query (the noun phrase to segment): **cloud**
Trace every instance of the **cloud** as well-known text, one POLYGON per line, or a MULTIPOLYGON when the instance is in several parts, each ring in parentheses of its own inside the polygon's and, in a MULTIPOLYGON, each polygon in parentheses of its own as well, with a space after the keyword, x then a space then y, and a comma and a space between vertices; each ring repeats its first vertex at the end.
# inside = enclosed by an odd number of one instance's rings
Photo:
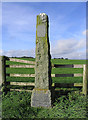
POLYGON ((86 35, 86 30, 85 30, 81 33, 84 35, 86 35))
POLYGON ((0 56, 2 56, 3 52, 4 51, 0 50, 0 56))
POLYGON ((81 33, 84 35, 88 35, 88 30, 85 30, 81 33))
MULTIPOLYGON (((83 40, 78 41, 74 39, 70 39, 66 40, 67 39, 63 40, 58 40, 56 44, 55 45, 51 45, 51 54, 52 58, 56 57, 60 58, 58 57, 62 58, 61 57, 72 59, 85 59, 86 57, 86 40, 82 39, 83 40)), ((33 49, 29 50, 25 50, 19 49, 21 50, 12 50, 4 51, 0 50, 0 54, 2 54, 6 56, 10 57, 14 56, 13 57, 17 56, 15 57, 30 56, 35 57, 35 50, 33 49)))
POLYGON ((81 40, 77 42, 76 49, 77 50, 78 48, 79 51, 83 49, 86 49, 86 39, 81 39, 81 40))
POLYGON ((30 58, 30 56, 34 57, 35 55, 35 53, 33 49, 29 50, 13 50, 3 51, 3 55, 10 57, 16 57, 29 56, 30 58))
POLYGON ((63 56, 64 58, 75 59, 86 59, 86 51, 76 52, 74 51, 73 53, 69 53, 69 54, 63 56))
MULTIPOLYGON (((58 40, 57 43, 52 45, 51 43, 51 54, 52 58, 56 57, 60 57, 60 58, 62 57, 72 59, 85 59, 86 57, 86 41, 85 39, 81 39, 80 41, 73 39, 67 39, 69 40, 63 39, 65 40, 58 40)), ((14 56, 13 57, 17 56, 15 57, 30 56, 36 57, 35 56, 35 50, 33 49, 29 50, 25 50, 19 49, 21 50, 12 50, 4 51, 0 50, 0 55, 1 53, 6 56, 10 57, 14 56)))
POLYGON ((78 59, 81 58, 79 59, 85 58, 86 50, 86 41, 87 40, 83 39, 79 41, 74 39, 66 39, 68 40, 64 39, 66 40, 58 40, 56 44, 55 45, 51 45, 52 47, 51 46, 51 51, 52 57, 67 57, 73 59, 78 59))
MULTIPOLYGON (((8 51, 4 51, 3 54, 7 56, 31 56, 35 53, 33 49, 35 44, 36 28, 36 16, 40 10, 42 10, 44 6, 40 6, 40 8, 37 6, 32 6, 31 3, 24 3, 26 4, 20 3, 3 3, 3 12, 2 10, 3 16, 2 14, 3 20, 3 32, 6 34, 3 34, 3 46, 5 46, 4 49, 9 49, 8 51), (23 50, 24 49, 26 50, 23 50)), ((52 12, 49 12, 50 18, 50 34, 52 44, 51 45, 51 52, 53 57, 63 57, 76 58, 80 57, 79 58, 83 57, 83 56, 85 52, 85 40, 83 38, 85 34, 85 30, 84 32, 83 30, 82 39, 80 34, 81 32, 82 34, 83 26, 82 29, 80 29, 81 23, 78 19, 73 19, 72 21, 72 17, 71 15, 76 12, 74 12, 75 8, 76 10, 79 8, 76 5, 77 9, 74 7, 73 6, 70 10, 70 12, 68 12, 69 10, 69 7, 68 9, 64 7, 65 9, 57 10, 60 11, 62 10, 63 11, 57 14, 56 10, 52 12), (75 37, 72 35, 77 32, 78 32, 75 37), (76 26, 76 29, 73 30, 73 26, 74 27, 76 26), (67 39, 69 38, 73 38, 75 39, 67 39), (77 30, 77 25, 78 25, 78 29, 77 30), (66 10, 67 12, 64 12, 66 10), (77 23, 80 23, 80 26, 79 24, 77 23), (70 19, 69 17, 70 15, 70 19), (83 49, 83 53, 82 51, 83 49), (56 13, 53 13, 54 12, 56 13), (76 25, 75 24, 76 22, 76 25), (66 39, 63 39, 64 38, 66 39)), ((45 8, 47 7, 47 10, 43 9, 46 11, 52 11, 48 9, 50 8, 46 6, 45 8)))

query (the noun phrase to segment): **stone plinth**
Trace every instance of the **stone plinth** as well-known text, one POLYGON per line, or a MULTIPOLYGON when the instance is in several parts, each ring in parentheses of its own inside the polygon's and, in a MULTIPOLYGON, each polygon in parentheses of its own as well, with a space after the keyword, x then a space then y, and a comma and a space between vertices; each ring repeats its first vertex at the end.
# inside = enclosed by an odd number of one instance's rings
POLYGON ((35 88, 32 93, 31 102, 31 106, 38 107, 50 107, 51 105, 51 83, 52 85, 51 76, 51 65, 50 58, 51 60, 50 52, 50 48, 48 34, 48 16, 45 14, 43 13, 37 16, 36 34, 36 54, 35 69, 35 88))
POLYGON ((32 98, 31 104, 32 106, 37 107, 51 107, 51 91, 47 89, 34 89, 32 93, 32 97, 31 100, 32 98))

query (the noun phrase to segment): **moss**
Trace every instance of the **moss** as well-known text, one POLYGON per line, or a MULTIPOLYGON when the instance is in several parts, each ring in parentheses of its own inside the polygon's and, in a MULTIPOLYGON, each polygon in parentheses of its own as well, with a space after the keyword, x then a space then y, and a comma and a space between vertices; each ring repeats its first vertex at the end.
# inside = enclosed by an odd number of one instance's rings
POLYGON ((43 91, 45 93, 50 89, 46 89, 34 88, 35 91, 40 91, 38 92, 43 91))
MULTIPOLYGON (((50 49, 49 51, 50 46, 49 48, 48 32, 48 17, 46 18, 47 20, 43 22, 42 21, 40 18, 39 14, 37 17, 36 32, 36 61, 37 63, 36 64, 42 65, 42 66, 42 70, 44 67, 44 71, 45 69, 49 69, 48 65, 49 67, 49 56, 50 52, 49 54, 50 49), (37 36, 37 32, 41 32, 41 29, 43 29, 42 27, 44 27, 44 33, 45 34, 37 36), (37 29, 38 28, 40 29, 37 29), (37 31, 38 30, 40 31, 37 31), (46 66, 48 67, 45 67, 46 66)), ((42 84, 44 85, 44 84, 46 85, 41 87, 43 88, 44 86, 45 89, 38 89, 40 90, 44 90, 44 92, 46 88, 47 90, 48 89, 49 83, 45 82, 45 77, 44 80, 42 84)), ((38 65, 36 65, 37 67, 35 71, 39 71, 37 70, 40 69, 41 67, 39 68, 38 65)), ((39 84, 35 85, 40 88, 40 85, 39 84)), ((46 78, 48 78, 48 75, 45 74, 46 78)), ((40 74, 38 75, 39 77, 41 73, 42 75, 41 71, 40 74)), ((46 73, 45 70, 44 73, 46 73)), ((39 82, 38 79, 37 82, 39 82)), ((48 73, 48 70, 47 71, 48 73)))
MULTIPOLYGON (((48 48, 49 45, 48 45, 49 43, 48 43, 48 23, 47 22, 42 23, 42 20, 40 19, 40 15, 37 15, 37 24, 36 24, 36 46, 40 37, 37 36, 37 27, 38 27, 38 25, 40 25, 40 24, 45 24, 46 27, 46 34, 45 34, 45 37, 41 37, 41 40, 43 42, 44 45, 44 50, 46 52, 47 49, 46 48, 48 48)), ((46 15, 46 21, 48 21, 48 16, 46 15)), ((36 47, 37 47, 37 46, 36 47)))

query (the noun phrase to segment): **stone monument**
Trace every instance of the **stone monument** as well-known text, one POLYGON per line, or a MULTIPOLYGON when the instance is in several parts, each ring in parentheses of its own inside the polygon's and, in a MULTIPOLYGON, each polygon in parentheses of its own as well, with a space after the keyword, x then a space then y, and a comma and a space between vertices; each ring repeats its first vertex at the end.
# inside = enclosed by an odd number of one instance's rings
POLYGON ((52 103, 51 96, 51 87, 52 83, 51 78, 51 65, 50 58, 51 60, 50 51, 50 47, 49 43, 48 30, 49 25, 48 16, 44 13, 39 13, 41 14, 37 15, 36 33, 36 54, 35 69, 35 87, 32 92, 31 101, 31 106, 34 107, 51 107, 51 101, 52 103))

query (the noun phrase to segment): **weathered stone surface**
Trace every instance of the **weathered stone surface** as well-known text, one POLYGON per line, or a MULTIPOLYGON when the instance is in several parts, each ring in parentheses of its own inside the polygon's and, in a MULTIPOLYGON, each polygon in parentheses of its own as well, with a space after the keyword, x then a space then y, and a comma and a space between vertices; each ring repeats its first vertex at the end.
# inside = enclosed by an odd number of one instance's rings
POLYGON ((32 93, 32 99, 31 106, 36 107, 34 106, 39 107, 51 107, 51 92, 52 91, 48 90, 34 89, 32 93))
POLYGON ((37 26, 36 24, 37 29, 36 34, 37 32, 36 37, 36 56, 35 71, 35 87, 38 88, 45 89, 49 89, 49 88, 51 84, 51 70, 50 66, 51 68, 50 61, 50 49, 48 35, 48 16, 45 14, 41 14, 37 16, 37 26), (41 26, 43 27, 40 27, 41 26))
POLYGON ((45 30, 45 25, 41 24, 43 25, 38 25, 37 28, 37 36, 40 37, 45 37, 46 29, 45 30))
POLYGON ((47 107, 51 106, 51 94, 49 90, 50 89, 51 89, 52 82, 51 79, 51 65, 50 58, 51 60, 50 52, 50 48, 48 34, 48 16, 44 13, 43 13, 37 16, 36 34, 36 54, 35 69, 35 89, 33 91, 31 101, 31 106, 35 106, 38 107, 36 106, 45 107, 43 106, 47 107), (43 91, 47 90, 47 92, 46 93, 43 91), (35 90, 36 88, 36 92, 35 90))

